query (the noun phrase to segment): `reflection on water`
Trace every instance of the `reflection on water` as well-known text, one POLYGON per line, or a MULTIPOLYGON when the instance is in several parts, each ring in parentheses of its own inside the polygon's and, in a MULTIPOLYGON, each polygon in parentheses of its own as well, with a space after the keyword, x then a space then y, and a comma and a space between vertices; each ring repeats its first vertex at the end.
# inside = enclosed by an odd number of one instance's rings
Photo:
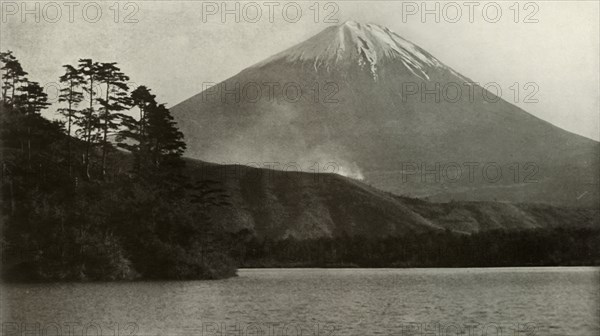
POLYGON ((490 269, 241 269, 237 278, 215 281, 157 282, 26 285, 2 285, 2 308, 4 335, 17 334, 25 329, 37 331, 37 335, 73 334, 136 335, 408 335, 495 335, 599 335, 600 268, 498 268, 490 269))

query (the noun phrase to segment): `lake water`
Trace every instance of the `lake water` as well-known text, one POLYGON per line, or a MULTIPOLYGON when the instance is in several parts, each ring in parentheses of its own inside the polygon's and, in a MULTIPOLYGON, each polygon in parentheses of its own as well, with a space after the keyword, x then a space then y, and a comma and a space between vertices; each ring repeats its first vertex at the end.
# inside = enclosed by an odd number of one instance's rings
POLYGON ((33 335, 131 335, 342 335, 462 335, 466 336, 485 335, 600 335, 599 304, 600 268, 562 268, 439 269, 245 269, 239 271, 239 277, 219 281, 154 282, 30 285, 2 285, 3 335, 18 335, 26 329, 33 335))

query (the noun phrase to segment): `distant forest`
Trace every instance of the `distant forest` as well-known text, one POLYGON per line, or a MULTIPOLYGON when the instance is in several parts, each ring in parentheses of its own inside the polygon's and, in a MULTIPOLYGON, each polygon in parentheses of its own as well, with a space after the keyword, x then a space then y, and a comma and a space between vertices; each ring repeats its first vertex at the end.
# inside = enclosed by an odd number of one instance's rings
POLYGON ((355 236, 298 240, 291 238, 283 240, 264 240, 253 238, 247 240, 245 244, 236 245, 232 253, 240 267, 337 267, 386 268, 455 267, 497 267, 520 266, 600 266, 600 230, 596 228, 555 229, 533 229, 513 231, 493 230, 469 235, 446 231, 442 232, 436 231, 406 234, 402 236, 378 238, 355 236))
POLYGON ((99 281, 145 279, 217 279, 235 276, 237 267, 418 267, 511 266, 540 265, 600 265, 600 229, 560 229, 511 232, 493 231, 469 235, 449 232, 431 232, 384 238, 342 237, 300 241, 292 239, 272 240, 259 238, 247 231, 230 233, 213 223, 208 214, 215 206, 229 212, 231 205, 226 191, 218 182, 210 180, 192 180, 185 172, 186 161, 182 156, 187 146, 168 108, 144 85, 131 90, 127 84, 129 77, 114 63, 103 63, 81 58, 77 64, 64 65, 64 74, 58 79, 62 85, 58 101, 60 119, 51 121, 40 114, 51 105, 41 85, 31 79, 11 51, 1 52, 2 98, 0 103, 2 167, 2 225, 1 229, 2 277, 8 281, 99 281))

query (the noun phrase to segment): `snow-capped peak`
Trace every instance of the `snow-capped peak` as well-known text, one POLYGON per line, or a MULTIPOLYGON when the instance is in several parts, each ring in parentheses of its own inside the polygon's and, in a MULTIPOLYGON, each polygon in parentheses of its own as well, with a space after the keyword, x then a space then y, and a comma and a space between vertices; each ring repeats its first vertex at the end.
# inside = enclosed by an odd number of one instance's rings
POLYGON ((369 70, 375 80, 377 80, 378 68, 382 62, 390 60, 400 62, 413 74, 423 79, 429 79, 428 72, 434 68, 443 67, 441 63, 431 55, 419 47, 386 28, 375 24, 363 24, 353 21, 347 21, 339 25, 330 27, 309 39, 278 54, 257 65, 258 66, 274 61, 283 59, 289 62, 311 62, 315 69, 323 67, 328 69, 343 62, 357 62, 359 66, 369 70))

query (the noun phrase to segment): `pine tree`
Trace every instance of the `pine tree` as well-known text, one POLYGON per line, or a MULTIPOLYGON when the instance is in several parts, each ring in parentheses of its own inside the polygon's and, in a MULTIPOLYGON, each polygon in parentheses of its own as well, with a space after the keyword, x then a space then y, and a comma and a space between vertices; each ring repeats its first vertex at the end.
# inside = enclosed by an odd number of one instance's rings
POLYGON ((91 178, 90 173, 90 162, 91 148, 94 142, 93 133, 95 125, 97 125, 97 118, 94 107, 95 85, 97 82, 100 64, 90 59, 81 59, 80 58, 77 71, 83 76, 83 88, 89 97, 89 107, 83 111, 83 116, 78 121, 78 125, 83 128, 81 131, 83 139, 85 143, 84 166, 84 175, 88 180, 91 178))
POLYGON ((131 93, 131 99, 133 105, 139 108, 139 136, 144 138, 144 129, 147 122, 146 111, 153 106, 157 105, 155 98, 156 96, 150 93, 150 90, 145 86, 140 86, 131 93))
POLYGON ((23 93, 16 98, 21 107, 21 111, 25 112, 27 127, 27 144, 28 162, 31 166, 31 139, 32 141, 31 124, 34 122, 41 112, 41 110, 46 108, 49 106, 47 94, 44 92, 42 87, 36 82, 27 82, 26 86, 22 86, 18 89, 23 93))
POLYGON ((2 102, 8 103, 7 91, 11 88, 12 78, 10 78, 9 69, 7 66, 9 62, 14 61, 15 57, 12 55, 12 51, 8 50, 10 51, 4 52, 0 52, 0 61, 3 65, 2 64, 1 70, 3 71, 2 76, 2 102))
POLYGON ((67 108, 61 108, 57 111, 66 118, 67 128, 67 163, 69 174, 72 175, 72 148, 71 144, 72 128, 77 111, 75 109, 84 99, 83 94, 80 90, 81 85, 85 83, 82 74, 77 69, 70 65, 63 65, 66 70, 64 75, 60 77, 60 82, 68 86, 60 90, 59 102, 67 103, 67 108))
POLYGON ((38 82, 28 82, 23 86, 18 89, 24 93, 20 95, 21 106, 24 108, 24 112, 29 115, 39 115, 43 109, 49 106, 47 94, 43 90, 43 89, 38 82))
POLYGON ((100 63, 98 70, 98 82, 105 85, 105 97, 97 99, 102 107, 102 111, 99 119, 101 123, 99 127, 102 133, 101 138, 102 145, 101 176, 104 178, 106 174, 106 162, 109 145, 108 137, 109 131, 116 131, 119 126, 119 122, 122 116, 120 112, 128 109, 131 105, 128 91, 129 89, 126 83, 129 79, 116 65, 116 63, 100 63))
POLYGON ((181 156, 185 150, 186 146, 183 140, 183 135, 178 129, 174 120, 169 111, 164 104, 158 104, 148 88, 144 86, 141 86, 132 92, 132 103, 139 108, 140 112, 139 121, 130 116, 123 119, 123 125, 127 128, 121 132, 121 138, 128 138, 134 140, 135 144, 122 143, 120 146, 129 150, 136 156, 136 168, 138 171, 150 168, 156 169, 167 166, 176 166, 182 164, 181 156))
POLYGON ((134 163, 135 169, 138 173, 148 165, 148 141, 147 136, 148 112, 156 107, 157 103, 154 96, 146 86, 140 86, 131 92, 131 104, 139 109, 139 119, 137 120, 130 116, 123 116, 122 121, 124 128, 120 133, 119 140, 130 139, 134 141, 134 145, 123 141, 119 146, 132 152, 135 160, 134 163))
POLYGON ((2 87, 2 93, 4 102, 14 107, 16 106, 16 91, 27 82, 26 75, 28 74, 23 69, 19 61, 13 56, 11 50, 0 54, 0 58, 3 64, 1 70, 3 70, 2 78, 3 82, 2 87), (8 95, 8 91, 11 91, 9 99, 8 95))
POLYGON ((187 146, 183 140, 183 135, 176 126, 174 119, 163 103, 159 105, 151 108, 148 114, 148 125, 147 130, 149 141, 149 150, 154 166, 158 168, 163 164, 177 164, 181 162, 181 158, 187 146))

